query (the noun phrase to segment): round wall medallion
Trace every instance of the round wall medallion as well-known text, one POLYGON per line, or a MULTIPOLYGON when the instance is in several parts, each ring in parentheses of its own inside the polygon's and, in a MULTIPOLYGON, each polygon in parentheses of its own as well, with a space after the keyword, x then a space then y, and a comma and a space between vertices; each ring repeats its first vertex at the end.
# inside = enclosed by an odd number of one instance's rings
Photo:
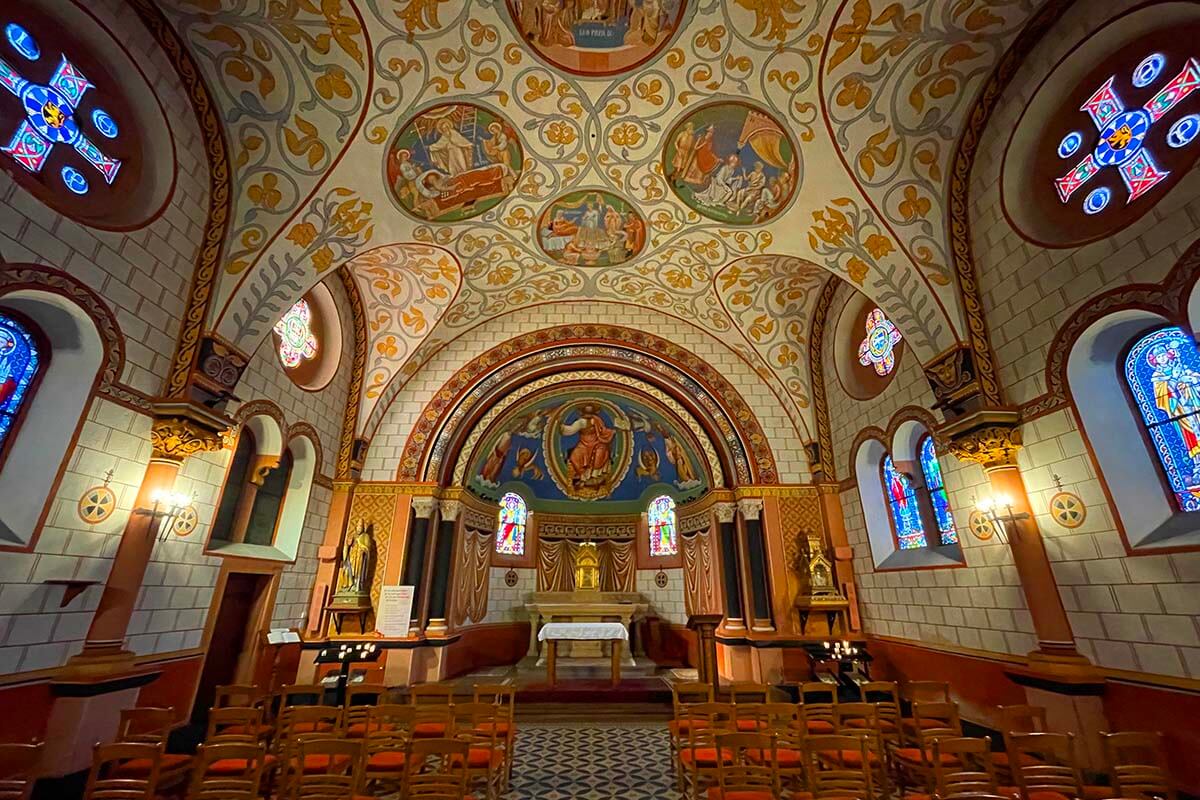
POLYGON ((517 133, 511 124, 496 112, 473 104, 445 104, 426 109, 408 121, 392 141, 386 157, 387 182, 395 199, 404 211, 420 219, 440 223, 459 221, 478 216, 495 207, 513 191, 522 172, 523 148, 517 133))
POLYGON ((181 511, 174 521, 172 528, 173 533, 180 537, 186 537, 194 532, 198 524, 198 511, 194 505, 189 505, 181 511))
POLYGON ((984 541, 990 540, 995 534, 995 529, 990 519, 981 511, 976 510, 971 512, 969 519, 969 525, 970 529, 977 539, 984 541))
POLYGON ((116 501, 115 493, 107 485, 100 485, 87 489, 79 501, 78 506, 78 515, 85 523, 94 524, 102 522, 111 516, 115 509, 116 501))
POLYGON ((1052 518, 1060 525, 1065 528, 1072 529, 1079 527, 1086 520, 1087 510, 1085 505, 1080 497, 1070 492, 1060 491, 1051 498, 1049 506, 1052 518))
POLYGON ((665 589, 668 584, 668 577, 665 571, 659 570, 656 574, 654 580, 656 587, 660 589, 665 589))
POLYGON ((765 112, 744 103, 728 101, 715 103, 696 109, 682 119, 669 134, 663 152, 663 170, 669 186, 684 203, 701 215, 722 223, 741 225, 761 224, 777 216, 790 202, 799 181, 799 152, 781 124, 765 112))
POLYGON ((555 261, 571 266, 608 267, 624 263, 639 255, 646 242, 647 226, 640 212, 628 201, 607 191, 588 189, 568 193, 552 201, 540 215, 536 237, 541 249, 555 261))
POLYGON ((517 585, 519 578, 515 570, 509 569, 504 576, 504 581, 506 586, 511 588, 517 585))

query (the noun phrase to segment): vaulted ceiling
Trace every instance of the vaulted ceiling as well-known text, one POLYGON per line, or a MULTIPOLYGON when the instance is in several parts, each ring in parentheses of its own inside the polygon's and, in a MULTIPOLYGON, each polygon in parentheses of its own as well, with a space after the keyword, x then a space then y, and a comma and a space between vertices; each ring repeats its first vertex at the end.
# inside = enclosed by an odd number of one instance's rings
MULTIPOLYGON (((210 325, 241 348, 253 351, 283 310, 334 269, 348 262, 366 302, 370 348, 360 420, 365 419, 389 382, 412 378, 431 349, 500 314, 551 301, 594 300, 626 303, 700 324, 746 358, 810 429, 806 335, 821 285, 831 273, 857 286, 887 311, 922 361, 964 337, 949 253, 947 188, 956 142, 979 85, 1039 3, 1028 0, 561 0, 553 14, 515 0, 165 0, 168 14, 204 71, 223 116, 233 169, 233 207, 210 325), (728 105, 694 117, 697 136, 720 114, 744 114, 734 102, 749 103, 789 140, 762 159, 793 171, 777 203, 749 220, 696 203, 696 186, 685 203, 663 151, 677 152, 681 121, 709 103, 728 105), (427 145, 438 136, 436 105, 471 102, 502 123, 475 140, 497 162, 515 164, 499 201, 467 220, 412 212, 388 167, 415 115, 424 117, 418 134, 427 145), (560 197, 584 202, 601 190, 643 223, 646 241, 610 258, 555 258, 539 242, 539 222, 560 197), (550 61, 565 50, 542 45, 556 30, 535 30, 532 43, 520 34, 530 26, 619 14, 623 8, 646 35, 645 62, 612 76, 580 75, 550 61), (660 12, 648 25, 646 8, 660 12)), ((742 187, 763 147, 744 154, 742 187)))

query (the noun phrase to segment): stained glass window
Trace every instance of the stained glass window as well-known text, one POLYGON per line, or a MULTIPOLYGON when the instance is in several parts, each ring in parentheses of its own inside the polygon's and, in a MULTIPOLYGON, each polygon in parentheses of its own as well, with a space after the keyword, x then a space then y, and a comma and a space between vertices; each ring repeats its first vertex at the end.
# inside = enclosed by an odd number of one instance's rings
POLYGON ((915 549, 925 547, 927 542, 914 487, 909 477, 895 469, 892 458, 889 454, 884 458, 882 472, 885 495, 887 499, 898 544, 901 550, 915 549))
POLYGON ((312 318, 311 308, 306 300, 301 299, 281 318, 274 328, 275 333, 279 336, 279 357, 286 368, 296 368, 303 360, 315 358, 318 350, 318 342, 311 328, 312 318))
POLYGON ((873 367, 877 375, 884 376, 890 374, 895 365, 895 347, 901 341, 902 336, 897 328, 884 314, 880 309, 875 308, 867 315, 865 325, 866 336, 859 346, 859 363, 866 367, 873 367))
MULTIPOLYGON (((103 108, 95 108, 90 115, 82 114, 80 107, 94 84, 62 53, 49 83, 43 85, 28 80, 13 63, 0 56, 0 86, 16 97, 23 109, 24 117, 5 143, 0 136, 0 150, 29 172, 40 174, 55 147, 73 150, 111 185, 115 181, 122 162, 106 154, 90 137, 92 131, 110 140, 117 136, 118 128, 114 119, 103 108)), ((44 56, 35 39, 26 29, 14 23, 7 23, 5 33, 8 48, 26 61, 37 62, 44 56)), ((82 195, 88 193, 89 185, 83 173, 68 165, 60 170, 61 179, 71 192, 82 195)))
POLYGON ((1200 511, 1200 353, 1190 334, 1178 327, 1169 327, 1152 332, 1136 342, 1128 354, 1124 366, 1126 380, 1160 463, 1181 510, 1187 512, 1200 511))
POLYGON ((664 495, 652 500, 649 506, 647 515, 651 556, 673 556, 678 554, 678 546, 676 522, 676 504, 671 497, 664 495))
POLYGON ((522 497, 514 493, 508 493, 501 497, 496 538, 496 552, 505 555, 523 556, 525 552, 525 532, 528 513, 527 506, 522 497))
POLYGON ((19 320, 0 312, 0 448, 13 430, 14 422, 22 407, 30 398, 30 389, 37 377, 44 360, 33 335, 19 320))
POLYGON ((938 458, 932 436, 926 436, 920 446, 920 459, 925 482, 939 530, 939 537, 941 544, 946 545, 957 543, 959 539, 944 483, 938 458))
MULTIPOLYGON (((1111 75, 1079 108, 1088 114, 1097 133, 1094 144, 1079 161, 1078 152, 1083 148, 1085 136, 1081 131, 1069 131, 1057 145, 1057 156, 1075 162, 1068 172, 1053 181, 1061 203, 1067 204, 1074 193, 1107 168, 1116 168, 1129 194, 1122 206, 1134 202, 1169 176, 1170 170, 1161 168, 1146 143, 1153 129, 1200 86, 1200 61, 1189 58, 1142 106, 1127 107, 1116 86, 1118 75, 1111 75)), ((1146 56, 1130 74, 1129 82, 1135 91, 1152 87, 1169 74, 1166 55, 1153 53, 1146 56)), ((1178 148, 1189 146, 1200 132, 1200 118, 1193 114, 1176 119, 1170 126, 1166 139, 1169 147, 1178 148)), ((1085 194, 1082 206, 1087 215, 1099 214, 1107 208, 1114 193, 1107 187, 1097 187, 1085 194)))

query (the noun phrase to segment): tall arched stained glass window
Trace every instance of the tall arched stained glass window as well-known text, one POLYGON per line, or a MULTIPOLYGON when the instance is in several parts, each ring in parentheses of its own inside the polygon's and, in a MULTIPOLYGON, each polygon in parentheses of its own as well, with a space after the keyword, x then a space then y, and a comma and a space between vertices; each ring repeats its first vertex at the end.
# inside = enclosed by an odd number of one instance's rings
POLYGON ((925 482, 939 530, 939 540, 942 545, 958 543, 958 536, 945 487, 937 454, 932 436, 926 436, 922 441, 920 448, 920 459, 925 482))
POLYGON ((649 505, 647 516, 651 556, 673 556, 678 554, 678 544, 676 522, 676 504, 671 497, 665 495, 654 498, 649 505))
POLYGON ((1124 365, 1126 380, 1160 463, 1180 509, 1186 512, 1200 511, 1200 353, 1191 335, 1178 327, 1168 327, 1153 332, 1139 339, 1130 350, 1124 365))
POLYGON ((33 389, 44 365, 44 354, 39 351, 38 342, 31 330, 16 317, 0 312, 0 451, 14 430, 16 421, 25 404, 30 401, 33 389))
POLYGON ((892 458, 889 454, 884 458, 882 466, 882 477, 899 549, 904 550, 926 547, 927 541, 914 487, 909 477, 895 469, 892 458))
POLYGON ((505 555, 523 556, 525 552, 525 535, 528 512, 527 505, 521 496, 510 492, 501 497, 496 537, 496 552, 505 555))

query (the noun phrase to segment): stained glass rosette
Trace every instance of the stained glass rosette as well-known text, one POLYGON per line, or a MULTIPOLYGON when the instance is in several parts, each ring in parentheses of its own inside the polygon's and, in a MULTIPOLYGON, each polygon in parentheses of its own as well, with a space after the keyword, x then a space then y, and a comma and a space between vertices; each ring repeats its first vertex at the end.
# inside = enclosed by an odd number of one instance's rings
POLYGON ((650 556, 677 556, 678 547, 675 504, 672 498, 666 495, 657 497, 650 502, 647 515, 650 543, 650 556))
POLYGON ((38 372, 41 361, 37 345, 31 333, 17 319, 0 313, 0 446, 4 442, 12 429, 13 423, 28 395, 29 389, 38 372))
POLYGON ((901 341, 902 336, 896 327, 879 308, 875 308, 867 316, 865 323, 866 336, 859 346, 858 357, 861 365, 872 367, 878 376, 885 376, 891 373, 895 365, 895 346, 901 341))
POLYGON ((312 314, 308 302, 301 299, 274 325, 274 331, 279 337, 279 356, 284 366, 290 369, 296 367, 304 360, 315 358, 318 351, 318 342, 311 328, 312 314))
POLYGON ((1169 327, 1152 332, 1141 339, 1131 348, 1124 365, 1126 378, 1136 405, 1151 439, 1155 452, 1181 510, 1188 512, 1200 511, 1200 354, 1191 336, 1179 327, 1169 327))
POLYGON ((505 555, 522 556, 525 552, 525 533, 528 510, 525 501, 519 495, 509 492, 500 499, 495 549, 497 553, 505 555))
POLYGON ((943 479, 938 458, 932 437, 926 437, 922 443, 920 457, 923 473, 939 529, 939 538, 942 545, 954 544, 959 540, 943 479))
POLYGON ((899 549, 906 550, 925 547, 927 542, 914 488, 909 477, 895 469, 891 456, 886 456, 883 463, 883 475, 884 489, 891 512, 899 549))

